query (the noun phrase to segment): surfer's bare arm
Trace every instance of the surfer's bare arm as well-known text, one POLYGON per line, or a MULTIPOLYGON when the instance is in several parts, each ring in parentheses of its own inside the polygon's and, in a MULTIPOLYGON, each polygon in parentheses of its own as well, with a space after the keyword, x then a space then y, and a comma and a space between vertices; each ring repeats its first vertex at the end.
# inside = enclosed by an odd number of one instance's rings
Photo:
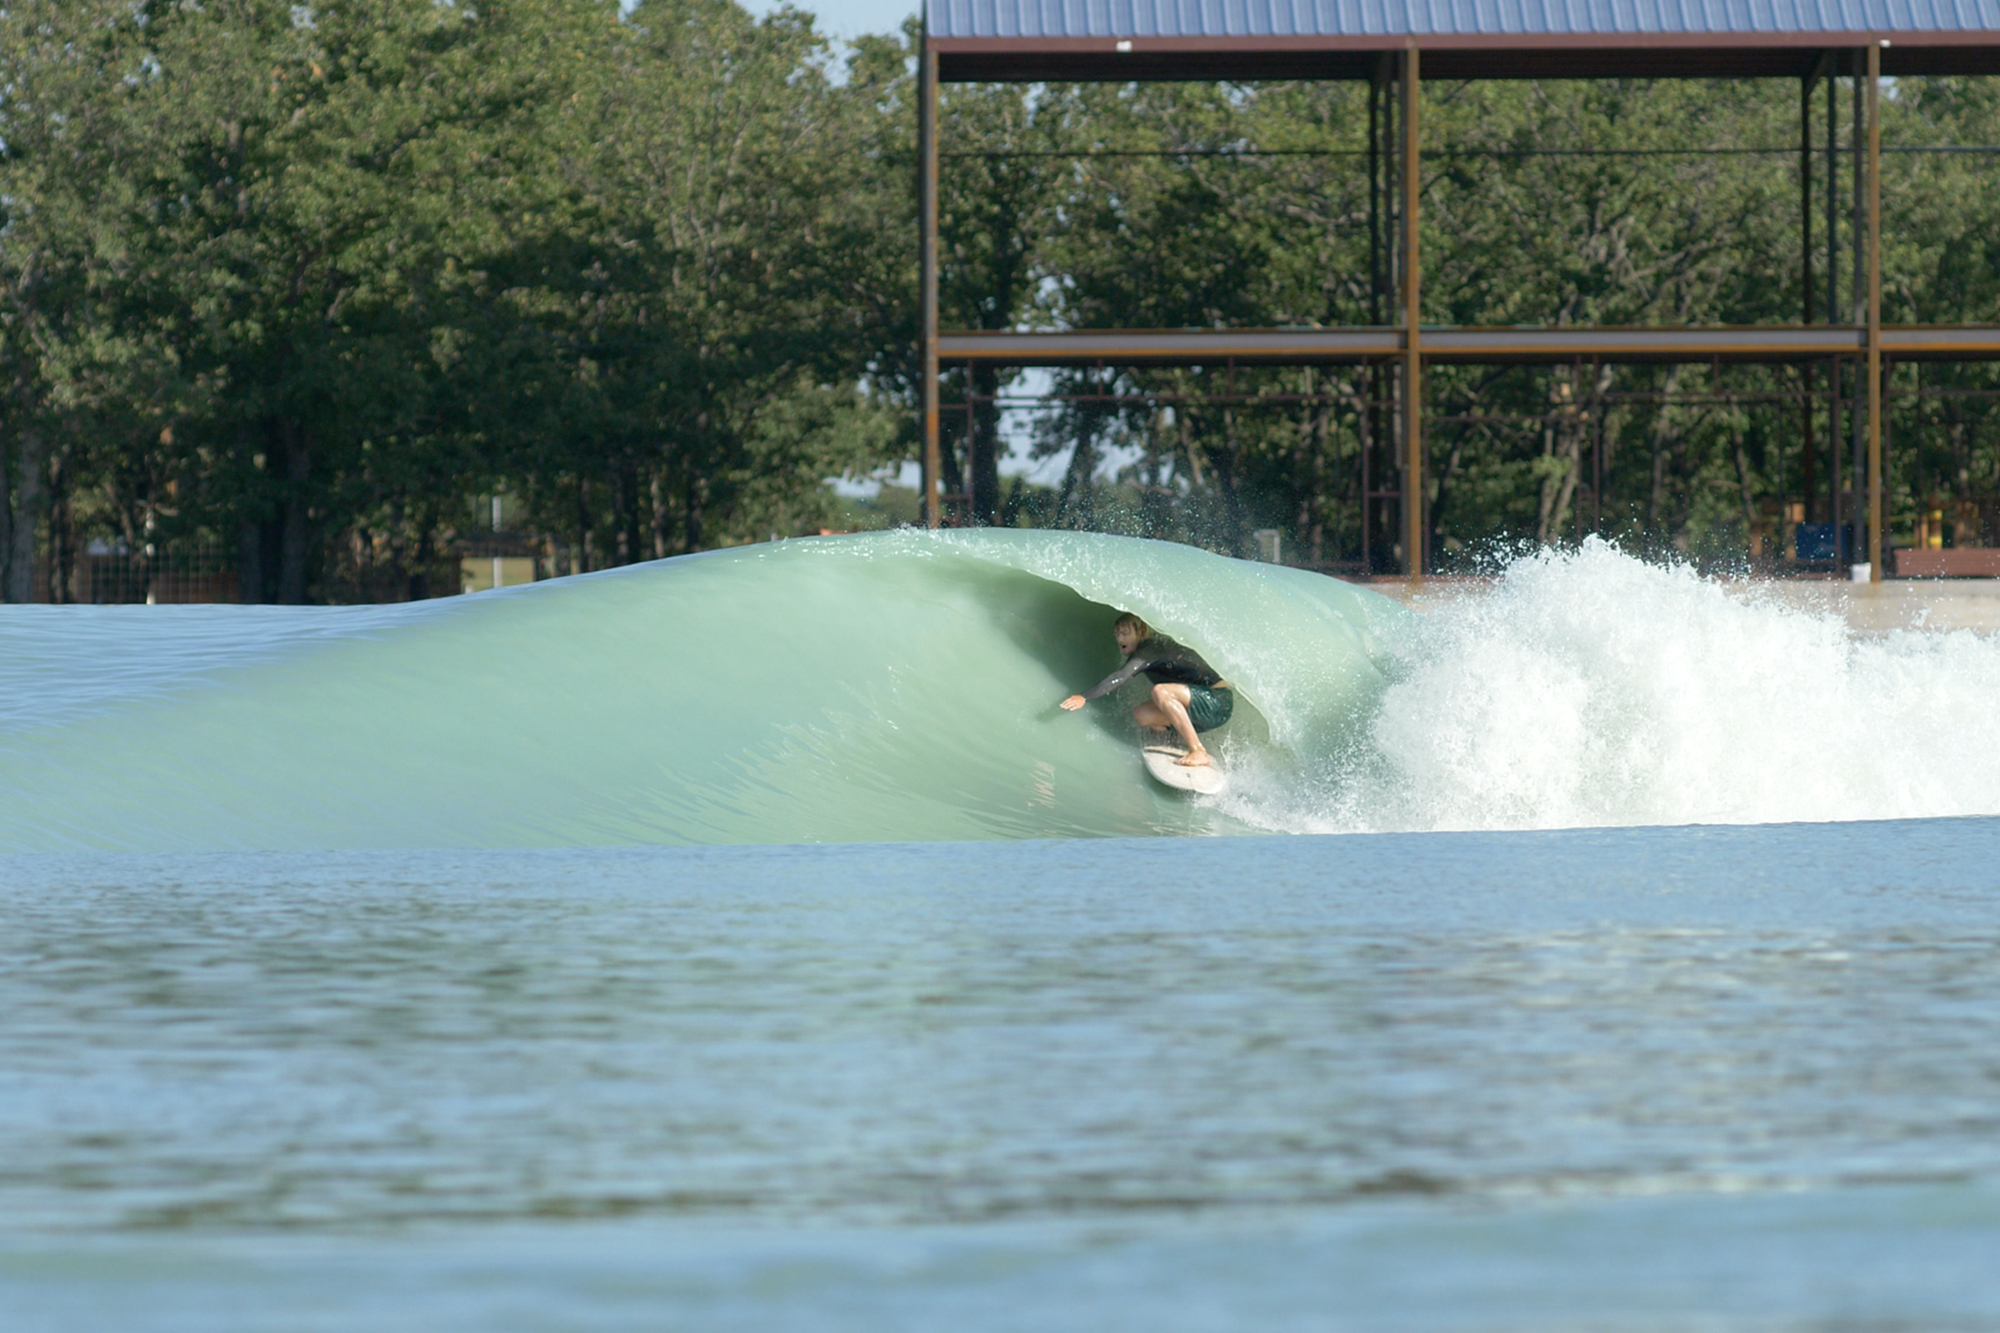
POLYGON ((1135 653, 1120 667, 1091 689, 1063 700, 1061 705, 1065 710, 1074 711, 1090 701, 1105 696, 1123 685, 1151 663, 1150 658, 1135 653))

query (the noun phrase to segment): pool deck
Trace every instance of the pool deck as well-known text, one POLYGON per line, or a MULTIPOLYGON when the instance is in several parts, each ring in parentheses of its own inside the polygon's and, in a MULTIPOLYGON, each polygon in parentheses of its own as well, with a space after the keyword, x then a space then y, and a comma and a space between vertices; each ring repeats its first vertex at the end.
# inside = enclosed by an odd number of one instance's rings
MULTIPOLYGON (((1875 584, 1845 582, 1828 579, 1747 579, 1724 584, 1748 596, 1771 599, 1804 609, 1841 614, 1856 634, 1879 635, 1899 630, 2000 632, 2000 579, 1971 578, 1967 579, 1894 579, 1875 584)), ((1428 579, 1417 589, 1402 580, 1379 580, 1364 585, 1421 610, 1427 602, 1475 594, 1491 583, 1488 579, 1441 577, 1428 579)))

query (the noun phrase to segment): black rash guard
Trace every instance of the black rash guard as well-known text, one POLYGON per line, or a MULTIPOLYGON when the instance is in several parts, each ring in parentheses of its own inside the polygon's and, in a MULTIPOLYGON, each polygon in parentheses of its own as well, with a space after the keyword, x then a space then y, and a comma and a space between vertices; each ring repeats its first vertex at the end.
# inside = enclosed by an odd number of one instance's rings
POLYGON ((1142 672, 1154 683, 1174 683, 1213 688, 1223 680, 1198 654, 1164 635, 1154 634, 1137 644, 1122 666, 1082 696, 1087 700, 1094 700, 1111 692, 1142 672))

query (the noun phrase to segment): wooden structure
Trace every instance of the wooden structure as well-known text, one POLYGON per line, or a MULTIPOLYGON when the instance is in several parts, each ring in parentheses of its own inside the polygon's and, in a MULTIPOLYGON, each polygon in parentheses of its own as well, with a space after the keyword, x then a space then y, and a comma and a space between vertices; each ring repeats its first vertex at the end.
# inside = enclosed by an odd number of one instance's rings
POLYGON ((1697 8, 1661 0, 1578 0, 1560 7, 1504 0, 930 0, 920 61, 920 207, 925 513, 934 527, 940 520, 939 360, 1019 366, 1375 363, 1397 379, 1404 570, 1414 580, 1424 575, 1424 369, 1441 361, 1573 363, 1582 361, 1855 363, 1865 408, 1866 550, 1872 579, 1882 578, 1882 410, 1884 359, 2000 360, 2000 326, 1887 326, 1881 320, 1879 89, 1885 75, 2000 74, 2000 0, 1853 0, 1834 8, 1801 0, 1721 0, 1697 8), (938 327, 937 90, 941 82, 1212 80, 1369 80, 1371 201, 1393 222, 1391 252, 1375 274, 1377 290, 1396 289, 1394 324, 1312 329, 1170 329, 1017 333, 943 331, 938 327), (1797 78, 1801 89, 1802 236, 1805 278, 1802 323, 1780 327, 1447 328, 1422 325, 1420 231, 1421 86, 1424 79, 1659 77, 1797 78), (1828 304, 1818 309, 1813 278, 1813 93, 1824 81, 1832 120, 1834 79, 1850 78, 1866 145, 1856 156, 1855 298, 1849 309, 1835 308, 1832 143, 1828 132, 1828 304))

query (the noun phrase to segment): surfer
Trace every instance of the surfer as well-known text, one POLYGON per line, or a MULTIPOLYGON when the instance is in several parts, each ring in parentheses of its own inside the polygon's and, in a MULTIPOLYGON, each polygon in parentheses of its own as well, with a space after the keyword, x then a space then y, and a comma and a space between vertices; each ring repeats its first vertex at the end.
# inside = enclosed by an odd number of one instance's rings
POLYGON ((1195 652, 1164 635, 1156 633, 1138 616, 1125 612, 1114 622, 1113 633, 1120 651, 1126 655, 1126 662, 1089 691, 1062 699, 1060 707, 1069 712, 1081 709, 1088 701, 1102 697, 1143 672, 1152 683, 1150 700, 1135 707, 1133 715, 1142 727, 1174 730, 1189 749, 1176 762, 1179 766, 1200 767, 1213 763, 1198 734, 1226 724, 1233 710, 1233 689, 1195 652))

